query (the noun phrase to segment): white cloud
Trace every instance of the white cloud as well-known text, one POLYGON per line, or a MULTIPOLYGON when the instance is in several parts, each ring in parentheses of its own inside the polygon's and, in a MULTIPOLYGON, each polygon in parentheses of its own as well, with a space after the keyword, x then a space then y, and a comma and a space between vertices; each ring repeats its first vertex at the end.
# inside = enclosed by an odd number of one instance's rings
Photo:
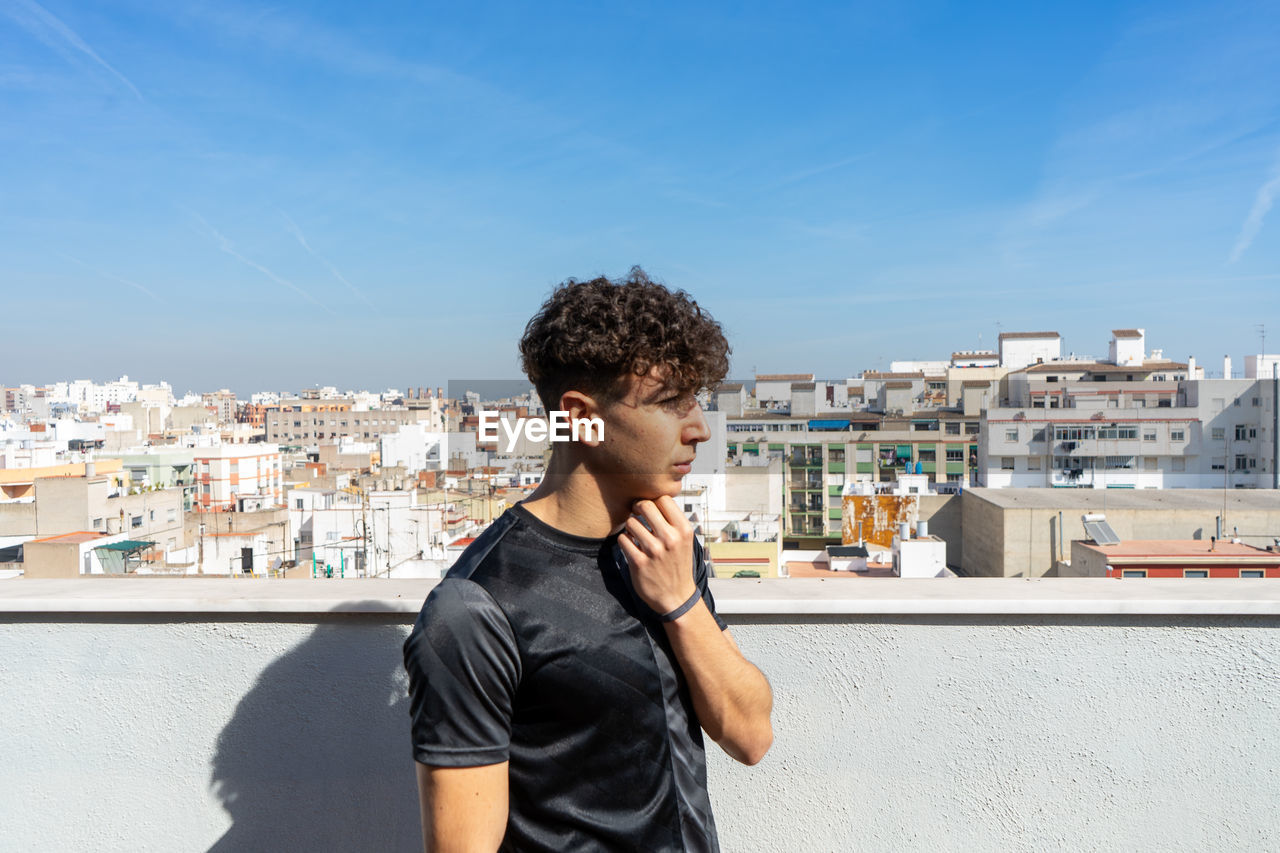
POLYGON ((143 100, 141 93, 129 79, 105 60, 74 31, 54 15, 32 0, 11 0, 11 5, 7 4, 0 8, 29 33, 51 48, 63 54, 68 45, 107 71, 126 86, 139 100, 143 100))
POLYGON ((1266 216, 1273 205, 1276 197, 1280 192, 1280 159, 1272 171, 1272 176, 1258 188, 1253 205, 1241 228, 1240 232, 1228 258, 1228 264, 1236 263, 1248 249, 1262 228, 1266 216))

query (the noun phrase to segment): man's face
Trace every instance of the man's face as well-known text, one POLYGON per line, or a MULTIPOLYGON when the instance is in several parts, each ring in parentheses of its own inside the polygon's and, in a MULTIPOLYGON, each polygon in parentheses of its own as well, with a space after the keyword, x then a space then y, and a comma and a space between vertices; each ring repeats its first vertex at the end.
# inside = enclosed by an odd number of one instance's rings
POLYGON ((656 367, 646 377, 631 376, 620 399, 604 406, 601 411, 604 427, 604 440, 594 454, 591 469, 607 492, 626 500, 655 499, 663 494, 675 497, 680 493, 683 476, 689 473, 696 451, 696 444, 710 439, 710 431, 699 404, 692 393, 682 392, 667 383, 656 367))

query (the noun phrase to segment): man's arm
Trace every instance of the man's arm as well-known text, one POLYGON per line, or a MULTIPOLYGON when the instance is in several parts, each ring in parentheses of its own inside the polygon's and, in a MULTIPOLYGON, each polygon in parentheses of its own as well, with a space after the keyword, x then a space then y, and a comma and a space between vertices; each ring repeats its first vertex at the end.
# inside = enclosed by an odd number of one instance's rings
MULTIPOLYGON (((773 737, 771 723, 772 691, 761 671, 745 659, 728 631, 722 631, 703 600, 699 599, 688 612, 663 625, 688 684, 701 727, 732 757, 745 764, 757 764, 771 746, 773 737)), ((640 598, 659 615, 673 612, 698 592, 691 573, 694 550, 692 527, 671 498, 663 495, 656 501, 638 501, 618 540, 632 570, 632 582, 640 598)))
POLYGON ((416 763, 421 809, 422 828, 425 853, 493 853, 501 843, 505 833, 508 814, 508 762, 498 764, 472 767, 437 767, 416 763))

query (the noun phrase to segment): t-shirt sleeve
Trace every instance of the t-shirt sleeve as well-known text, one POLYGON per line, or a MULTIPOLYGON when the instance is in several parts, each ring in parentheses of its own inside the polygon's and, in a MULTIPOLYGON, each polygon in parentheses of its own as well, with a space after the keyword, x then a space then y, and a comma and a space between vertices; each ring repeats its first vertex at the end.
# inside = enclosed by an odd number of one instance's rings
POLYGON ((725 630, 727 625, 717 612, 713 595, 710 590, 708 580, 710 571, 702 545, 695 538, 695 581, 699 590, 701 590, 703 600, 721 630, 725 630))
POLYGON ((411 723, 414 759, 422 764, 446 767, 486 766, 508 760, 513 699, 522 672, 515 637, 504 613, 483 587, 467 579, 445 579, 430 594, 404 646, 404 659, 409 681, 411 723))

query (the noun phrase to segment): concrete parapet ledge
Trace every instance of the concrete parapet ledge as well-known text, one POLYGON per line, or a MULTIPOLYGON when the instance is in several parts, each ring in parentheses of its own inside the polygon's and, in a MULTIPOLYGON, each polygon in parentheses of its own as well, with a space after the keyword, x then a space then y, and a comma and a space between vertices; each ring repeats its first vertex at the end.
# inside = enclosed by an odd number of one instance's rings
MULTIPOLYGON (((711 586, 720 612, 726 616, 883 615, 1072 615, 1280 615, 1280 582, 1270 579, 1124 579, 1081 578, 825 579, 714 579, 711 586)), ((62 580, 14 579, 0 583, 0 616, 22 614, 153 614, 292 616, 335 614, 401 615, 404 622, 410 622, 436 581, 363 579, 288 580, 127 577, 62 580)))

